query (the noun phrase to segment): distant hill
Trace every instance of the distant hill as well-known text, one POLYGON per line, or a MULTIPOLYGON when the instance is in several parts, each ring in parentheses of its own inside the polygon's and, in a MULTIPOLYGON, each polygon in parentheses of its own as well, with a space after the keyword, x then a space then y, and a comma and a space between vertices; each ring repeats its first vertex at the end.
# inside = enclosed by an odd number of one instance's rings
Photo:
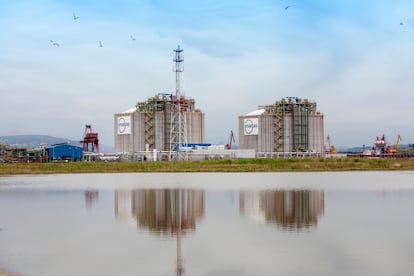
MULTIPOLYGON (((46 146, 50 146, 54 144, 64 143, 68 143, 72 145, 81 146, 81 143, 78 141, 62 138, 44 135, 16 135, 14 136, 0 136, 0 143, 8 144, 13 147, 37 148, 41 146, 43 142, 46 146)), ((105 145, 100 145, 100 152, 104 153, 113 152, 113 147, 105 145)))

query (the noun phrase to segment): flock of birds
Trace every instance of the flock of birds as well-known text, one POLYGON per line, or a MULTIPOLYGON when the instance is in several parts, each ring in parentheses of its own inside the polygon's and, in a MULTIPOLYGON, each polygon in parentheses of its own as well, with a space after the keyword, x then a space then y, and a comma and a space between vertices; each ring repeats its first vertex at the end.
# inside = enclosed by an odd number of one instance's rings
MULTIPOLYGON (((53 40, 50 40, 51 45, 58 47, 62 46, 57 42, 53 40)), ((81 17, 77 16, 73 11, 73 20, 77 20, 81 17)), ((287 10, 293 6, 289 5, 284 7, 284 10, 287 10)), ((99 47, 103 47, 103 45, 102 41, 98 41, 98 43, 99 47)), ((132 41, 136 41, 135 37, 131 35, 130 34, 130 38, 132 41)))
MULTIPOLYGON (((60 45, 59 43, 54 41, 55 40, 50 40, 50 42, 53 46, 60 47, 60 45)), ((81 17, 77 16, 73 11, 73 20, 77 20, 81 17)), ((284 7, 285 12, 286 11, 293 7, 290 5, 288 5, 284 7)), ((102 49, 103 45, 102 41, 98 41, 98 44, 102 49)), ((131 35, 130 34, 130 38, 132 41, 136 41, 135 37, 131 35)), ((404 26, 404 23, 402 22, 399 23, 400 26, 404 26)))
MULTIPOLYGON (((58 47, 62 46, 57 42, 53 40, 49 40, 51 44, 52 45, 58 47)), ((73 13, 73 20, 77 20, 81 17, 78 16, 77 17, 75 13, 73 13)), ((103 47, 103 45, 102 41, 98 41, 98 43, 99 47, 103 47)), ((136 41, 135 37, 131 35, 130 34, 130 38, 132 41, 136 41)))

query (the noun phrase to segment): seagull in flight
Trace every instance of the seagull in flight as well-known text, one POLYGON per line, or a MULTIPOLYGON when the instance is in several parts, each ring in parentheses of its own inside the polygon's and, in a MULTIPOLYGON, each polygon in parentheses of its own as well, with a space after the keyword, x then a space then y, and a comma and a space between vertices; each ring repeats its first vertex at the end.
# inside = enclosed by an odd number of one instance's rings
POLYGON ((102 41, 99 41, 99 46, 102 47, 103 47, 102 41))
POLYGON ((292 6, 289 5, 284 8, 286 10, 287 10, 292 6))
POLYGON ((52 40, 50 40, 50 42, 53 46, 60 47, 60 44, 52 40))
POLYGON ((133 42, 134 41, 136 40, 131 34, 130 37, 133 42))
POLYGON ((73 15, 73 19, 76 20, 80 18, 81 17, 76 16, 74 12, 73 15))

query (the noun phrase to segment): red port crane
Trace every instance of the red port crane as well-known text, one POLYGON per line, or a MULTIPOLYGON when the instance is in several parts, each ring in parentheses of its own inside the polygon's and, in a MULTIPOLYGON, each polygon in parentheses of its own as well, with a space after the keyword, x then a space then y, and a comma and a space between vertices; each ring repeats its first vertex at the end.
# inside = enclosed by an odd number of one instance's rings
POLYGON ((229 142, 230 143, 226 144, 225 149, 231 149, 232 145, 232 142, 236 142, 235 141, 234 135, 232 130, 230 133, 229 142))
POLYGON ((83 151, 86 152, 94 152, 99 153, 99 144, 98 133, 93 132, 91 125, 86 125, 85 127, 84 136, 83 140, 79 142, 83 144, 83 151), (90 147, 89 148, 89 143, 92 146, 90 147))

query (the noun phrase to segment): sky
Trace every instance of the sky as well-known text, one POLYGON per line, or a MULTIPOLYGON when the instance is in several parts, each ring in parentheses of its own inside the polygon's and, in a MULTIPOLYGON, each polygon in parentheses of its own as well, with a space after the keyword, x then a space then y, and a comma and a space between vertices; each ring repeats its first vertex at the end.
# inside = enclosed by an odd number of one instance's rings
POLYGON ((414 92, 414 2, 410 0, 335 0, 254 0, 207 0, 203 1, 131 0, 0 0, 0 136, 27 134, 42 134, 77 140, 82 139, 85 125, 90 124, 99 135, 101 144, 114 145, 114 114, 122 112, 159 93, 170 93, 175 90, 175 76, 173 72, 173 51, 179 44, 184 50, 184 71, 182 77, 182 85, 185 96, 195 98, 197 108, 205 112, 206 143, 228 143, 230 131, 234 131, 238 141, 238 117, 257 109, 258 105, 268 105, 289 96, 317 101, 318 110, 324 114, 324 130, 336 147, 372 145, 376 137, 385 134, 389 143, 394 143, 399 133, 403 143, 414 143, 414 92), (54 46, 51 40, 61 46, 54 46))

